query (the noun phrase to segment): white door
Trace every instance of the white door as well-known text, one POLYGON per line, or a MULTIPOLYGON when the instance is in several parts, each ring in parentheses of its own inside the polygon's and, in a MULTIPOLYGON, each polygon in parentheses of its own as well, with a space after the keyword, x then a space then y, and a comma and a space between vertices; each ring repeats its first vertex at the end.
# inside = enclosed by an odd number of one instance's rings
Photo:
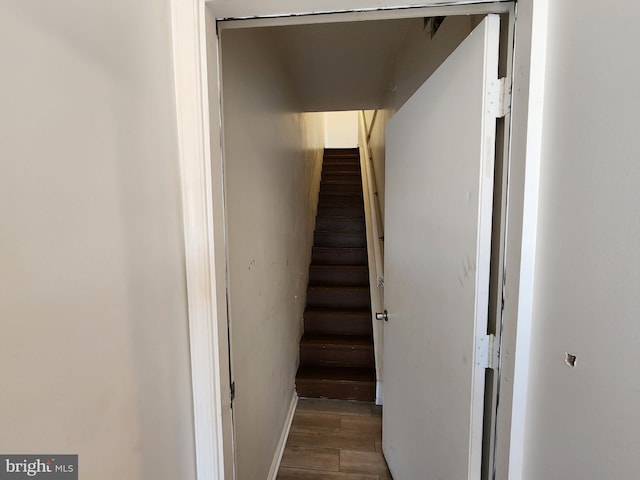
POLYGON ((480 478, 482 445, 483 403, 485 369, 476 350, 479 346, 478 337, 487 334, 488 297, 497 94, 499 17, 491 14, 475 29, 389 122, 387 130, 385 232, 385 306, 389 313, 384 332, 384 388, 383 451, 395 480, 463 480, 480 478))

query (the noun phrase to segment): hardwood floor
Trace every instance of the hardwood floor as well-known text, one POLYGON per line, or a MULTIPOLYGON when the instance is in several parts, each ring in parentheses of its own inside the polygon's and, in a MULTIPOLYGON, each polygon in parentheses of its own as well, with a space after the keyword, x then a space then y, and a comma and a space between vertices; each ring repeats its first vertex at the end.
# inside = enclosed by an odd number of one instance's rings
POLYGON ((381 408, 366 402, 301 398, 298 403, 277 478, 279 480, 392 480, 381 450, 382 414, 381 408))

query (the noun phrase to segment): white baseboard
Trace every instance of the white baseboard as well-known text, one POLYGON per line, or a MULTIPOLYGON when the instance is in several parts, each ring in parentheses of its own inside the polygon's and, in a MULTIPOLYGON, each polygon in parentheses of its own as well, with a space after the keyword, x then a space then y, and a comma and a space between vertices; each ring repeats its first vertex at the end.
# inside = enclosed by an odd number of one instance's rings
POLYGON ((377 381, 376 384, 376 397, 375 404, 378 405, 383 405, 383 386, 382 381, 377 381))
POLYGON ((276 480, 277 475, 285 448, 288 436, 295 412, 298 400, 297 394, 294 390, 288 414, 283 428, 269 473, 268 480, 276 480))

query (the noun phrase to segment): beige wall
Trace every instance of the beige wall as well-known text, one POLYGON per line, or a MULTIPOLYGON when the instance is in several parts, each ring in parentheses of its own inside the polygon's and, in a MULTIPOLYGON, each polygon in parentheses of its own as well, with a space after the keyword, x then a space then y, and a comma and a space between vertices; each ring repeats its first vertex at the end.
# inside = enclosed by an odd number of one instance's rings
POLYGON ((405 39, 394 64, 395 76, 395 83, 390 86, 389 107, 396 111, 419 88, 472 30, 478 21, 477 16, 450 16, 445 19, 433 37, 424 29, 423 19, 415 19, 407 32, 405 39))
POLYGON ((640 387, 640 321, 640 228, 639 215, 640 153, 637 131, 640 97, 636 94, 640 67, 637 52, 640 34, 635 22, 640 12, 638 4, 617 0, 608 3, 603 11, 601 2, 572 0, 564 2, 549 2, 549 24, 536 263, 532 347, 525 453, 525 480, 571 478, 624 480, 637 477, 640 470, 640 387), (577 355, 575 369, 565 365, 565 352, 577 355))
MULTIPOLYGON (((452 16, 445 19, 436 33, 433 37, 425 30, 422 18, 411 20, 404 40, 393 63, 393 79, 387 91, 386 108, 379 110, 374 121, 370 142, 379 200, 384 221, 385 175, 385 139, 386 123, 393 115, 428 78, 469 33, 478 22, 478 16, 452 16)), ((373 119, 374 111, 366 111, 367 124, 370 128, 373 119)))
POLYGON ((0 450, 4 453, 78 453, 82 479, 194 479, 194 447, 178 162, 177 157, 169 10, 168 1, 63 2, 2 2, 0 6, 0 106, 0 319, 3 327, 0 337, 0 450))
POLYGON ((385 211, 385 148, 385 131, 387 121, 392 117, 394 110, 389 108, 378 110, 376 114, 375 111, 366 111, 365 116, 367 127, 371 133, 370 141, 370 151, 378 196, 377 200, 379 204, 381 217, 384 225, 385 211))
POLYGON ((322 114, 301 114, 298 103, 273 44, 270 32, 265 29, 224 30, 222 38, 225 167, 228 238, 232 373, 236 386, 236 398, 234 402, 235 437, 238 480, 249 480, 267 478, 294 393, 294 380, 298 362, 298 345, 302 330, 302 324, 324 137, 322 114))
POLYGON ((324 146, 327 148, 355 148, 358 143, 358 111, 347 111, 345 112, 324 112, 324 119, 325 137, 324 146))

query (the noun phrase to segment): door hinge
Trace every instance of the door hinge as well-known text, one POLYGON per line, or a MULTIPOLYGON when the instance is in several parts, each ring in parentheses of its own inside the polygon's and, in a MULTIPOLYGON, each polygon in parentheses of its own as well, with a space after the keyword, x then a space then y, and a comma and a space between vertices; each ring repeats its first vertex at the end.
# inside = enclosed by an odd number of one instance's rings
POLYGON ((497 369, 499 362, 499 358, 500 354, 499 349, 499 343, 493 333, 488 335, 483 335, 478 337, 476 343, 476 366, 482 368, 497 369))
POLYGON ((233 402, 235 398, 235 382, 232 382, 230 386, 230 393, 231 401, 233 402))
POLYGON ((511 102, 511 81, 505 77, 490 82, 487 98, 488 105, 487 107, 492 114, 497 118, 501 118, 510 112, 511 102))

